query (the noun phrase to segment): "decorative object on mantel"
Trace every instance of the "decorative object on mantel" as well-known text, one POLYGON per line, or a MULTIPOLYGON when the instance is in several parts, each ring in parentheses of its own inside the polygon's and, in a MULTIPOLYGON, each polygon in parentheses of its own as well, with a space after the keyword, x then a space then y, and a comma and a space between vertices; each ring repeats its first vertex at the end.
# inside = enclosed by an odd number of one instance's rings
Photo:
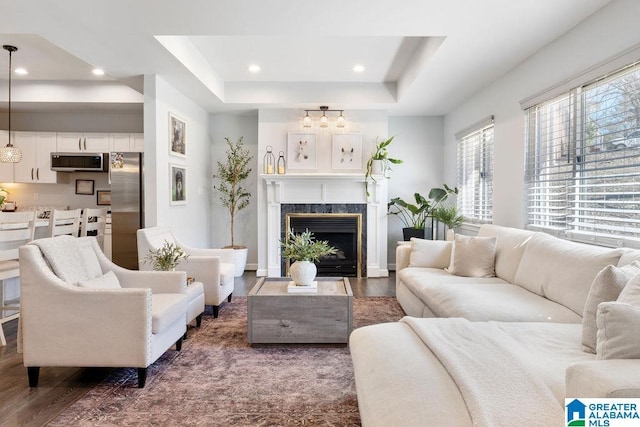
POLYGON ((289 272, 294 283, 299 286, 311 286, 317 274, 317 269, 315 263, 323 256, 336 254, 337 249, 329 245, 327 241, 323 241, 315 240, 313 234, 308 229, 299 234, 295 234, 293 229, 289 229, 284 239, 279 242, 282 249, 281 256, 289 261, 294 261, 289 268, 289 272))
POLYGON ((287 143, 287 152, 288 166, 289 170, 309 170, 316 169, 316 147, 317 135, 312 133, 289 133, 287 143))
POLYGON ((406 242, 412 237, 424 238, 426 237, 431 238, 433 233, 425 234, 426 222, 428 218, 432 218, 435 210, 452 194, 458 194, 458 188, 451 188, 444 183, 442 188, 432 188, 427 198, 418 193, 414 193, 415 204, 409 203, 399 197, 391 199, 387 206, 389 215, 394 215, 398 217, 405 227, 403 229, 403 237, 406 242))
POLYGON ((279 156, 277 162, 277 173, 280 174, 285 174, 286 172, 286 160, 283 151, 279 151, 279 156))
POLYGON ((464 216, 459 214, 458 208, 454 204, 449 206, 440 206, 433 210, 432 217, 437 221, 445 226, 445 240, 454 240, 454 230, 462 225, 465 220, 464 216))
POLYGON ((163 246, 154 251, 151 248, 145 258, 145 262, 151 264, 154 270, 159 271, 173 271, 175 268, 181 261, 183 259, 188 260, 189 255, 184 252, 182 248, 165 240, 163 246))
POLYGON ((382 175, 387 179, 386 173, 390 168, 389 163, 396 164, 401 164, 404 162, 399 159, 389 157, 387 148, 393 140, 394 136, 378 143, 376 139, 375 150, 367 162, 365 177, 365 188, 367 196, 370 196, 368 189, 369 178, 375 182, 374 175, 382 175))
POLYGON ((227 145, 225 164, 217 160, 217 171, 212 178, 221 180, 218 185, 214 185, 214 189, 220 193, 220 200, 223 206, 228 209, 230 216, 230 223, 231 245, 224 247, 234 249, 235 277, 241 276, 245 269, 248 250, 246 246, 235 244, 234 233, 235 217, 238 212, 248 206, 250 202, 251 194, 247 188, 243 187, 243 183, 248 177, 252 170, 248 165, 254 157, 249 154, 249 150, 243 146, 243 137, 240 137, 236 143, 232 143, 229 138, 225 138, 227 145))
POLYGON ((336 170, 362 170, 362 136, 360 132, 354 132, 352 133, 341 133, 333 134, 332 159, 332 168, 336 170))
POLYGON ((343 114, 343 110, 333 110, 326 106, 320 106, 318 110, 305 110, 305 115, 303 118, 303 128, 312 128, 312 119, 309 115, 309 111, 316 112, 322 112, 319 122, 319 126, 322 128, 327 128, 329 120, 325 112, 340 112, 340 113, 336 120, 336 128, 345 128, 346 120, 343 114))
POLYGON ((11 128, 11 105, 12 60, 12 53, 18 51, 17 47, 9 45, 3 45, 3 48, 9 52, 9 63, 8 86, 8 144, 5 146, 0 148, 0 162, 5 163, 19 163, 22 159, 22 153, 19 147, 14 146, 11 142, 12 135, 11 128))
POLYGON ((267 174, 271 174, 275 173, 275 157, 273 153, 273 148, 269 144, 266 148, 266 153, 263 159, 263 163, 264 173, 267 174))

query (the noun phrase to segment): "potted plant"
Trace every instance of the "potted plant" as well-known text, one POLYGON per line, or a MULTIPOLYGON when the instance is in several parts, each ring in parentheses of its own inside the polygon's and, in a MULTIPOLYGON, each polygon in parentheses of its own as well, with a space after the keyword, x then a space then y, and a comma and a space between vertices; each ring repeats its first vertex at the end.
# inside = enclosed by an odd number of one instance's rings
POLYGON ((433 210, 432 217, 439 222, 443 224, 446 228, 446 240, 453 240, 454 229, 460 227, 465 220, 464 216, 459 213, 458 209, 454 204, 449 206, 440 206, 433 210))
POLYGON ((184 252, 182 248, 165 240, 163 246, 155 250, 150 249, 144 261, 151 264, 154 270, 161 271, 173 271, 183 258, 186 260, 189 256, 184 252))
POLYGON ((410 203, 399 197, 393 198, 388 204, 388 214, 397 216, 403 224, 403 238, 408 241, 412 237, 424 238, 427 219, 433 216, 433 212, 447 199, 450 194, 458 194, 458 188, 451 188, 445 184, 440 188, 432 188, 426 198, 418 193, 414 193, 414 197, 415 203, 410 203))
POLYGON ((240 137, 238 141, 234 144, 229 138, 225 138, 227 144, 226 159, 224 163, 220 161, 217 162, 217 171, 212 177, 219 180, 219 184, 214 186, 215 190, 219 191, 222 205, 228 209, 230 216, 230 223, 231 245, 224 247, 234 249, 235 259, 235 277, 239 277, 243 274, 246 264, 248 250, 246 246, 236 245, 234 237, 235 216, 241 210, 245 208, 249 205, 251 195, 247 188, 243 187, 244 182, 248 177, 252 170, 248 165, 254 157, 249 154, 249 150, 243 146, 243 137, 240 137))
POLYGON ((370 196, 368 189, 368 185, 369 179, 375 181, 374 175, 385 175, 387 170, 390 170, 389 163, 396 164, 400 164, 404 162, 399 159, 389 157, 387 148, 393 140, 394 135, 386 140, 376 143, 374 152, 367 161, 365 179, 365 188, 367 196, 370 196))
POLYGON ((315 264, 320 258, 327 255, 331 255, 336 253, 336 249, 329 245, 327 241, 320 241, 315 239, 313 235, 308 229, 299 234, 295 234, 293 230, 289 229, 285 238, 280 241, 281 251, 281 256, 290 261, 294 261, 289 270, 292 279, 297 286, 310 286, 317 274, 317 268, 315 264))

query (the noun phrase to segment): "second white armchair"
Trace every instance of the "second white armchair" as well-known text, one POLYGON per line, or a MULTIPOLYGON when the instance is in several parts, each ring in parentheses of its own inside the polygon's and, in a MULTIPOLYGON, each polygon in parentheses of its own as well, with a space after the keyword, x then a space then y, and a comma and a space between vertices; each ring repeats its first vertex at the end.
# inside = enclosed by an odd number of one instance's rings
POLYGON ((190 247, 178 241, 173 234, 170 227, 164 226, 157 226, 137 230, 137 242, 139 270, 152 270, 151 265, 144 260, 150 250, 156 250, 164 245, 165 241, 179 246, 189 255, 188 259, 183 261, 176 267, 176 271, 186 271, 188 276, 204 284, 205 304, 213 307, 213 314, 214 318, 218 317, 219 306, 226 300, 230 302, 234 288, 234 255, 232 249, 215 249, 190 247))

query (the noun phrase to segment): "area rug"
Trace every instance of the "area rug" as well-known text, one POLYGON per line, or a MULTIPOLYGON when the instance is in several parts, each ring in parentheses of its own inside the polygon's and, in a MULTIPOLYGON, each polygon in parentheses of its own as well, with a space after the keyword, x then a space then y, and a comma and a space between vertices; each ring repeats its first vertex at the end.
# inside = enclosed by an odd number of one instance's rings
MULTIPOLYGON (((179 353, 171 349, 150 367, 145 388, 137 389, 136 369, 115 369, 106 379, 69 407, 47 425, 54 426, 183 426, 284 426, 291 425, 356 426, 360 424, 352 365, 348 347, 335 345, 288 345, 248 346, 246 332, 246 297, 234 297, 233 301, 222 306, 218 320, 206 315, 200 328, 189 328, 189 336, 179 353)), ((354 298, 354 327, 399 320, 404 315, 395 298, 385 297, 354 298)))

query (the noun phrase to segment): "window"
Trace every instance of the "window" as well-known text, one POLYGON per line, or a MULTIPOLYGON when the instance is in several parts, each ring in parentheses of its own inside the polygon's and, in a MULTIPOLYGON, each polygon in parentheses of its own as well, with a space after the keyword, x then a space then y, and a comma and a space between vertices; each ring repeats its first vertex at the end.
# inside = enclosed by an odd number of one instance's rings
POLYGON ((593 242, 609 246, 627 246, 640 247, 640 64, 635 64, 613 74, 576 88, 551 100, 526 109, 527 125, 527 151, 525 165, 525 187, 526 207, 525 222, 528 228, 538 229, 573 240, 593 242))
POLYGON ((457 148, 457 186, 459 190, 457 201, 459 211, 469 222, 480 223, 492 223, 493 191, 493 147, 494 133, 493 116, 455 135, 458 141, 457 148))

